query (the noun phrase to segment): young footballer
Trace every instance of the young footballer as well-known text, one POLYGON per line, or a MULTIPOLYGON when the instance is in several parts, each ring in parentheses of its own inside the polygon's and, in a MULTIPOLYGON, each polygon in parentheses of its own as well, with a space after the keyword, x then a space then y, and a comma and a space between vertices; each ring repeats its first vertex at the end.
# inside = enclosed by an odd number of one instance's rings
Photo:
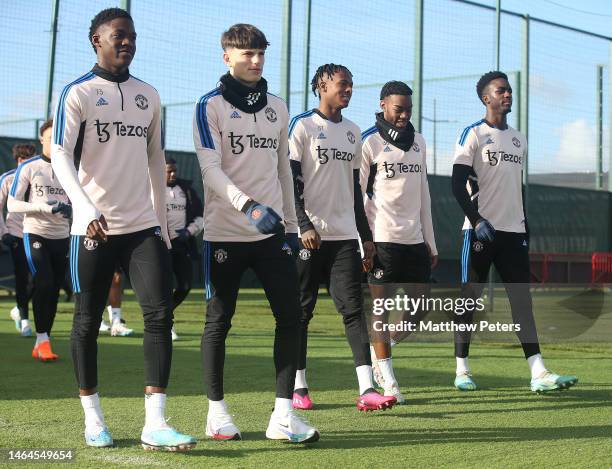
MULTIPOLYGON (((177 178, 177 165, 174 159, 166 157, 166 202, 168 231, 172 247, 171 251, 172 267, 176 281, 173 293, 173 312, 182 303, 191 290, 192 282, 193 259, 197 256, 195 237, 203 230, 203 206, 196 192, 191 186, 191 180, 177 178)), ((173 326, 172 333, 172 341, 179 338, 173 326)))
POLYGON ((33 358, 43 361, 53 361, 60 357, 52 351, 50 336, 57 309, 60 287, 64 282, 69 239, 70 221, 72 210, 65 192, 55 175, 49 158, 51 146, 52 122, 48 121, 41 128, 42 154, 28 159, 17 167, 8 198, 8 211, 16 213, 23 213, 23 245, 29 269, 33 279, 33 291, 32 302, 36 332, 36 341, 32 353, 33 358))
MULTIPOLYGON (((15 278, 15 293, 17 305, 10 310, 10 315, 14 322, 17 330, 22 336, 27 337, 32 336, 32 330, 29 320, 29 302, 32 291, 31 279, 23 243, 23 213, 7 212, 5 220, 4 215, 4 210, 15 175, 17 169, 12 169, 0 176, 0 236, 4 245, 10 250, 15 278)), ((18 166, 36 154, 36 147, 31 144, 18 144, 12 147, 12 153, 18 166)), ((40 128, 45 131, 44 125, 40 128)), ((48 126, 52 125, 49 121, 48 126)))
POLYGON ((97 389, 97 336, 115 267, 118 263, 129 276, 144 315, 145 407, 145 423, 140 437, 144 449, 179 451, 192 448, 197 443, 193 437, 180 433, 166 423, 165 406, 172 354, 172 310, 169 247, 166 224, 164 156, 159 95, 153 87, 130 75, 128 68, 136 52, 136 34, 132 18, 123 9, 111 8, 99 12, 91 22, 89 38, 98 60, 92 70, 65 87, 59 97, 54 121, 52 159, 53 169, 73 204, 74 212, 70 244, 70 265, 76 301, 71 340, 71 348, 81 401, 85 415, 85 440, 88 445, 98 447, 113 446, 113 440, 104 420, 97 389))
MULTIPOLYGON (((492 263, 504 283, 510 302, 513 322, 517 325, 517 334, 531 373, 531 390, 537 393, 572 387, 579 380, 574 376, 562 376, 552 373, 545 367, 540 350, 532 308, 532 301, 530 292, 529 233, 522 192, 522 173, 527 153, 527 142, 524 135, 507 124, 507 117, 512 105, 512 89, 505 74, 497 70, 483 74, 476 86, 477 95, 486 108, 485 117, 465 128, 461 134, 456 145, 452 178, 453 192, 466 217, 463 227, 464 239, 462 258, 462 288, 464 297, 480 297, 492 263)), ((455 337, 456 376, 454 385, 460 390, 471 391, 476 389, 468 362, 470 333, 457 331, 455 337)), ((471 324, 473 317, 473 310, 454 317, 458 324, 471 324)))
POLYGON ((300 287, 300 299, 302 307, 300 349, 293 401, 294 408, 311 409, 313 405, 306 380, 306 367, 308 324, 313 316, 320 284, 326 282, 337 309, 343 317, 346 336, 352 352, 359 386, 357 409, 367 411, 390 408, 397 400, 392 396, 383 396, 374 390, 367 329, 364 316, 361 284, 362 262, 359 253, 358 237, 362 241, 364 253, 364 267, 369 270, 375 250, 365 213, 359 179, 359 171, 361 160, 361 132, 357 125, 342 116, 342 110, 348 106, 352 95, 353 83, 351 72, 343 65, 327 64, 318 68, 311 82, 312 90, 320 99, 318 108, 299 115, 292 119, 289 131, 291 165, 295 188, 295 200, 301 240, 297 263, 300 287))
MULTIPOLYGON (((380 95, 381 112, 376 114, 376 124, 362 134, 363 144, 361 170, 361 186, 366 192, 365 209, 373 234, 376 250, 373 267, 367 277, 373 299, 389 298, 401 284, 417 297, 423 292, 414 290, 418 284, 429 284, 431 269, 437 262, 437 253, 432 222, 430 194, 427 180, 426 145, 423 136, 415 130, 410 121, 412 110, 412 90, 404 82, 390 81, 383 86, 380 95)), ((377 331, 372 328, 372 361, 376 380, 383 387, 385 395, 394 396, 401 405, 405 401, 393 372, 389 331, 377 331)), ((372 316, 386 324, 386 317, 372 316)))
POLYGON ((221 77, 219 86, 200 98, 196 105, 194 119, 194 143, 202 174, 205 193, 204 226, 205 278, 208 302, 202 345, 204 376, 209 403, 206 430, 207 435, 217 440, 240 439, 241 435, 228 410, 224 397, 223 381, 226 339, 236 307, 236 301, 242 275, 247 268, 253 269, 264 289, 276 322, 274 345, 274 361, 276 369, 276 400, 266 433, 267 438, 297 442, 312 442, 319 439, 319 432, 292 412, 292 398, 298 350, 298 325, 297 274, 292 252, 297 250, 297 229, 287 139, 288 112, 284 101, 267 92, 267 82, 262 76, 268 42, 263 32, 250 24, 235 24, 222 34, 223 61, 230 71, 221 77))

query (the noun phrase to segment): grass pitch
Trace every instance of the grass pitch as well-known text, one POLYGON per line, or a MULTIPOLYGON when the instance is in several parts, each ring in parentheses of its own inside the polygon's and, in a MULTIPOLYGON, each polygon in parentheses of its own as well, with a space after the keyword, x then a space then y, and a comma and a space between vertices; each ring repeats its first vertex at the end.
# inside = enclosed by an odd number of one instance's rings
POLYGON ((409 404, 385 412, 361 414, 355 408, 357 389, 355 373, 339 316, 327 295, 321 295, 310 330, 308 380, 316 409, 303 414, 322 431, 321 441, 305 447, 265 440, 265 430, 274 400, 272 351, 273 319, 262 291, 243 290, 228 341, 225 384, 226 399, 245 440, 238 442, 217 443, 204 438, 207 403, 203 393, 200 348, 204 311, 201 291, 195 291, 176 313, 176 327, 181 340, 175 343, 167 413, 173 426, 198 438, 196 450, 181 454, 143 452, 138 442, 144 418, 143 386, 142 321, 134 296, 125 295, 124 316, 137 335, 131 338, 115 338, 103 333, 99 340, 100 395, 107 422, 117 447, 103 450, 86 448, 83 437, 83 420, 69 353, 69 335, 73 305, 61 302, 53 333, 53 350, 62 357, 55 363, 37 363, 29 356, 34 340, 19 337, 8 314, 14 300, 4 297, 0 301, 0 448, 68 448, 76 450, 76 463, 68 467, 155 466, 176 467, 527 467, 566 466, 581 467, 612 467, 612 345, 604 343, 542 346, 546 365, 555 372, 579 375, 579 385, 567 392, 537 396, 529 390, 529 372, 520 347, 512 344, 474 344, 470 360, 479 391, 463 394, 453 388, 454 364, 452 343, 404 343, 394 348, 394 367, 409 404))

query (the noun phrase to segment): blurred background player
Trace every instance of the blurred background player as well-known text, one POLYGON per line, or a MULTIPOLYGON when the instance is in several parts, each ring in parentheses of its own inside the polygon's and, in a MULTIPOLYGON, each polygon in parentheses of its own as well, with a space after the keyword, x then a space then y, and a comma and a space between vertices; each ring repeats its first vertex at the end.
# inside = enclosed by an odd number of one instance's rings
MULTIPOLYGON (((16 170, 12 169, 0 176, 0 236, 4 245, 10 250, 15 278, 15 289, 16 305, 10 310, 10 317, 15 322, 15 326, 22 336, 27 337, 32 336, 32 330, 29 320, 29 302, 32 292, 32 281, 25 253, 23 241, 23 220, 24 214, 7 211, 5 220, 4 211, 16 170)), ((32 144, 18 144, 13 146, 12 151, 13 157, 18 166, 36 154, 36 147, 32 144)))
MULTIPOLYGON (((172 267, 175 278, 175 287, 173 293, 173 313, 187 296, 192 286, 193 258, 197 258, 196 237, 203 229, 203 206, 196 192, 191 186, 191 181, 177 178, 177 165, 174 159, 166 157, 166 200, 168 231, 172 246, 171 251, 172 267)), ((177 340, 178 336, 173 326, 172 333, 172 339, 177 340)))
MULTIPOLYGON (((376 124, 362 134, 363 141, 361 171, 361 186, 366 192, 365 209, 372 232, 376 248, 373 269, 367 274, 372 298, 390 298, 400 286, 411 291, 404 292, 415 298, 427 293, 420 285, 430 283, 431 269, 437 264, 437 253, 431 213, 431 202, 427 177, 426 146, 423 136, 415 130, 410 121, 412 113, 412 90, 404 82, 390 81, 383 86, 380 95, 380 105, 383 111, 376 114, 376 124)), ((400 405, 405 402, 394 374, 391 355, 391 338, 388 331, 378 332, 372 329, 372 360, 375 379, 384 390, 385 395, 395 397, 400 405)), ((417 313, 400 319, 417 322, 422 318, 422 314, 417 313)), ((372 316, 386 324, 388 313, 384 316, 372 316)))
MULTIPOLYGON (((452 177, 453 192, 466 217, 463 227, 464 239, 462 258, 462 296, 479 298, 492 263, 503 281, 510 301, 513 323, 521 326, 517 334, 531 373, 531 391, 542 392, 572 387, 579 380, 574 376, 560 376, 547 370, 542 359, 533 313, 530 290, 529 233, 524 204, 522 174, 527 154, 527 142, 524 135, 507 124, 507 117, 512 105, 512 89, 505 74, 497 70, 483 74, 476 86, 477 95, 486 108, 486 117, 465 128, 461 134, 456 145, 452 177)), ((454 384, 460 390, 471 391, 476 389, 468 363, 471 334, 467 331, 455 333, 456 376, 454 384)), ((455 323, 472 324, 474 310, 455 316, 455 323)))
POLYGON ((266 432, 266 438, 297 443, 313 442, 319 440, 319 432, 293 412, 291 400, 294 384, 299 338, 298 321, 297 274, 293 254, 297 249, 297 226, 287 140, 288 114, 286 104, 279 98, 267 92, 267 82, 262 76, 268 42, 263 32, 250 24, 235 24, 222 34, 223 61, 230 70, 220 78, 221 85, 199 98, 194 115, 194 143, 201 170, 205 192, 204 231, 204 264, 208 304, 202 344, 203 367, 209 405, 207 419, 206 434, 216 440, 240 439, 241 435, 228 411, 224 396, 223 380, 225 357, 225 343, 234 313, 242 274, 251 267, 264 288, 275 320, 274 359, 276 373, 276 399, 266 432))
POLYGON ((295 202, 301 240, 297 263, 302 313, 301 322, 300 351, 293 400, 294 408, 307 410, 313 407, 306 379, 306 368, 308 325, 312 318, 321 282, 326 282, 335 305, 344 322, 346 336, 352 352, 359 385, 358 409, 367 411, 390 408, 397 400, 391 396, 383 396, 374 390, 367 328, 364 315, 361 285, 362 262, 359 253, 358 237, 362 240, 366 270, 370 269, 375 250, 365 213, 359 179, 359 171, 361 160, 361 133, 358 126, 342 116, 341 111, 349 105, 353 87, 352 73, 343 65, 327 64, 318 68, 311 82, 312 92, 320 99, 318 108, 293 117, 289 130, 289 141, 291 165, 294 182, 295 202))
POLYGON ((31 158, 20 164, 15 173, 8 200, 8 210, 12 212, 25 214, 23 222, 24 248, 28 264, 33 280, 33 291, 32 302, 36 332, 36 341, 32 353, 33 358, 43 361, 51 361, 59 358, 51 349, 50 336, 57 309, 60 288, 65 279, 69 241, 70 221, 72 210, 65 192, 55 175, 49 158, 51 147, 52 121, 46 121, 40 129, 42 148, 42 154, 31 158))
POLYGON ((194 448, 196 439, 180 433, 167 424, 165 416, 166 390, 170 375, 172 351, 171 330, 172 326, 170 261, 168 251, 170 245, 166 229, 163 135, 159 94, 152 86, 131 76, 128 68, 136 52, 136 34, 131 16, 124 9, 108 8, 93 17, 89 31, 89 39, 98 61, 91 71, 63 88, 57 104, 52 147, 52 166, 74 205, 70 258, 75 297, 75 311, 71 337, 71 348, 80 397, 85 416, 85 439, 87 445, 97 447, 113 446, 113 439, 105 423, 97 391, 97 337, 113 274, 117 264, 128 273, 144 316, 145 422, 140 438, 144 449, 182 451, 194 448))
POLYGON ((128 328, 125 321, 122 317, 122 313, 121 308, 123 291, 122 284, 122 272, 120 266, 117 266, 114 273, 108 295, 108 305, 106 309, 108 313, 108 323, 102 319, 100 324, 99 331, 102 332, 110 332, 111 336, 118 336, 123 337, 128 336, 132 336, 134 333, 133 329, 128 328))

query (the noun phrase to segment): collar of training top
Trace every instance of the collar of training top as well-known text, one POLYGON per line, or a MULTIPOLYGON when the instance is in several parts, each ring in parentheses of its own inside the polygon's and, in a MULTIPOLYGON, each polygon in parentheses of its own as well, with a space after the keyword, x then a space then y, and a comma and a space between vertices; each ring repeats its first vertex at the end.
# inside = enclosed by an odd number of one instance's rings
POLYGON ((41 153, 39 156, 40 156, 42 160, 48 163, 51 163, 51 160, 47 157, 41 153))
MULTIPOLYGON (((329 121, 329 118, 324 114, 317 108, 313 108, 312 111, 323 119, 329 121)), ((340 116, 340 121, 338 121, 338 123, 342 121, 342 116, 340 116)))
POLYGON ((240 110, 247 113, 255 113, 264 108, 267 104, 267 81, 262 77, 254 89, 244 85, 237 80, 228 72, 220 77, 220 87, 222 95, 228 102, 240 110))
POLYGON ((113 82, 122 83, 128 80, 130 76, 128 69, 124 73, 117 75, 113 74, 109 71, 101 67, 96 63, 92 69, 92 72, 98 76, 106 80, 113 82))
POLYGON ((408 121, 406 128, 398 128, 384 119, 383 111, 379 113, 376 113, 376 126, 382 138, 389 143, 399 148, 404 151, 409 151, 414 142, 415 132, 413 125, 408 121))

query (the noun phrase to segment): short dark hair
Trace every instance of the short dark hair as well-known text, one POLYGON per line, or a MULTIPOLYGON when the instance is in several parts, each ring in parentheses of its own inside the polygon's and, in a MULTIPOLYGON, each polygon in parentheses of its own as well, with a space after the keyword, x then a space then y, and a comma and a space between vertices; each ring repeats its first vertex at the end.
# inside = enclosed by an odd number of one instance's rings
POLYGON ((31 157, 36 154, 36 148, 34 144, 28 143, 23 144, 17 144, 12 147, 12 154, 16 162, 19 158, 23 159, 27 159, 31 157))
POLYGON ((389 81, 383 85, 380 94, 380 100, 382 100, 388 96, 395 95, 412 96, 413 92, 409 86, 403 82, 399 81, 389 81))
POLYGON ((331 80, 334 74, 340 71, 344 71, 352 76, 352 74, 349 69, 345 66, 339 64, 329 63, 330 64, 325 64, 318 67, 311 81, 311 88, 315 96, 319 96, 316 91, 319 85, 320 80, 321 80, 325 74, 331 80))
POLYGON ((92 19, 89 31, 89 40, 92 45, 95 53, 96 49, 92 41, 93 36, 96 32, 100 25, 111 21, 118 18, 126 18, 133 22, 131 15, 127 11, 120 8, 108 8, 101 11, 92 19))
POLYGON ((492 81, 496 79, 501 78, 508 80, 508 78, 506 74, 500 71, 489 71, 481 76, 476 86, 476 91, 478 96, 480 100, 484 103, 482 99, 483 94, 488 84, 492 81))
POLYGON ((165 159, 165 164, 168 165, 172 165, 172 164, 176 165, 177 163, 175 159, 169 156, 166 156, 165 159))
POLYGON ((47 129, 52 127, 53 125, 53 118, 46 120, 41 126, 39 130, 39 134, 41 138, 43 134, 47 129))
POLYGON ((229 48, 246 49, 265 49, 270 45, 263 32, 254 25, 239 23, 232 26, 221 35, 221 45, 224 51, 229 48))

